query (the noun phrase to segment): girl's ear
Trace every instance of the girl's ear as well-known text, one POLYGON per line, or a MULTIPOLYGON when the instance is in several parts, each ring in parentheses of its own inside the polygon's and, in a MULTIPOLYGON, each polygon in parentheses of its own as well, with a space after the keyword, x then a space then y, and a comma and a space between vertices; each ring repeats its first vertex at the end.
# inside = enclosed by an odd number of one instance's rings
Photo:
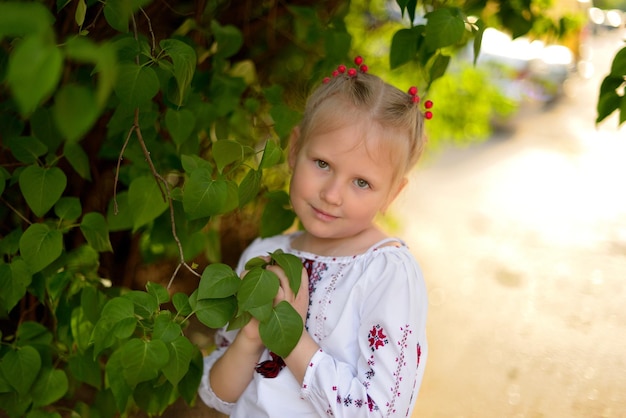
POLYGON ((288 160, 289 166, 292 170, 294 168, 296 160, 298 150, 296 144, 298 143, 300 135, 300 130, 299 126, 295 126, 292 130, 289 140, 289 147, 288 160))

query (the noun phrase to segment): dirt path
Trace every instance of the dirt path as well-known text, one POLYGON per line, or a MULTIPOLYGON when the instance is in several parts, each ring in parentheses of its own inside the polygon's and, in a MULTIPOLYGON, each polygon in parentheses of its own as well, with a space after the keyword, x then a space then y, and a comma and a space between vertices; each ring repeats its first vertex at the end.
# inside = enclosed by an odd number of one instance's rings
POLYGON ((475 417, 479 418, 528 417, 626 417, 626 191, 626 125, 619 131, 615 119, 597 129, 594 125, 597 90, 616 50, 623 45, 617 36, 593 38, 596 72, 589 81, 574 76, 568 86, 569 95, 548 110, 534 109, 516 119, 513 133, 464 150, 449 150, 418 168, 408 191, 395 207, 405 227, 404 236, 424 267, 430 297, 429 327, 430 353, 424 382, 413 417, 475 417))

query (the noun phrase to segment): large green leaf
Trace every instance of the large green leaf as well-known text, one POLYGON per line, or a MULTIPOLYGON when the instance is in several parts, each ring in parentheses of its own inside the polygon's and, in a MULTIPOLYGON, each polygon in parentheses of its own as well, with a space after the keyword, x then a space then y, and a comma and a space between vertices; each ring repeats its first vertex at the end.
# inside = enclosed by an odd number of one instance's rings
POLYGON ((278 292, 280 282, 277 275, 272 271, 257 267, 247 272, 243 279, 237 295, 240 310, 245 311, 249 309, 262 306, 272 301, 278 292))
POLYGON ((6 144, 15 158, 22 163, 31 164, 38 160, 38 158, 48 152, 48 148, 45 144, 34 137, 27 136, 25 137, 11 137, 6 140, 6 144))
POLYGON ((20 258, 14 258, 10 264, 0 264, 0 289, 3 289, 0 293, 0 312, 10 312, 25 295, 27 288, 31 283, 32 279, 32 275, 26 262, 20 258))
POLYGON ((226 298, 214 299, 203 299, 199 300, 193 296, 198 293, 194 293, 189 300, 198 320, 209 328, 220 328, 227 324, 229 320, 233 317, 237 309, 237 301, 235 297, 231 296, 226 298))
POLYGON ((170 383, 175 386, 180 382, 189 369, 189 366, 196 349, 194 346, 186 337, 179 335, 176 339, 169 344, 167 346, 169 353, 169 361, 163 368, 163 373, 170 383))
POLYGON ((131 229, 133 226, 133 215, 128 202, 128 191, 118 192, 117 197, 118 211, 116 214, 113 198, 109 203, 107 210, 107 220, 110 232, 131 229))
POLYGON ((25 116, 31 114, 37 106, 49 97, 55 89, 60 80, 63 61, 63 55, 56 45, 39 37, 32 36, 24 39, 18 43, 10 57, 7 73, 6 80, 14 96, 21 114, 25 116))
POLYGON ((19 179, 20 188, 28 205, 36 216, 41 217, 45 215, 54 205, 58 201, 66 187, 67 179, 65 175, 61 169, 57 167, 45 168, 35 165, 27 166, 20 174, 19 179))
POLYGON ((134 311, 135 315, 141 318, 149 318, 153 315, 158 312, 159 306, 157 299, 153 295, 143 291, 133 290, 124 294, 123 297, 128 299, 132 301, 134 305, 134 311))
POLYGON ((28 265, 31 272, 35 273, 40 271, 49 265, 61 255, 63 247, 63 237, 60 231, 51 229, 47 224, 37 223, 29 226, 20 239, 19 245, 21 254, 24 260, 28 265))
MULTIPOLYGON (((95 325, 89 321, 85 315, 85 312, 83 308, 79 306, 72 311, 70 324, 73 340, 80 353, 85 353, 89 347, 92 333, 95 325)), ((89 357, 86 354, 85 357, 89 357)))
POLYGON ((127 382, 124 375, 124 369, 122 363, 122 356, 123 358, 122 350, 115 350, 107 362, 105 368, 106 376, 106 380, 108 383, 113 396, 118 410, 122 411, 126 410, 133 389, 127 382))
POLYGON ((0 3, 0 41, 6 36, 20 37, 31 34, 37 34, 52 37, 53 35, 52 25, 54 24, 54 17, 43 3, 33 2, 6 1, 0 3))
POLYGON ((160 88, 159 80, 154 70, 149 67, 145 67, 133 64, 125 64, 120 66, 117 79, 114 88, 116 95, 129 106, 136 107, 150 100, 156 95, 160 88))
POLYGON ((190 138, 191 135, 195 128, 196 120, 194 113, 187 109, 182 109, 178 110, 172 109, 167 109, 165 116, 165 120, 166 126, 175 144, 179 147, 190 138))
POLYGON ((152 335, 154 339, 159 339, 166 343, 170 343, 177 339, 178 337, 182 335, 182 329, 180 325, 176 322, 172 320, 172 315, 170 311, 166 310, 159 312, 154 321, 153 333, 152 335))
POLYGON ((425 16, 428 20, 425 33, 425 46, 428 51, 433 51, 440 48, 457 44, 463 37, 465 30, 465 23, 461 17, 452 13, 451 9, 447 8, 441 8, 429 13, 425 16))
POLYGON ((262 159, 260 164, 260 168, 266 169, 271 167, 279 163, 283 160, 283 151, 279 145, 273 141, 269 140, 266 141, 262 159))
POLYGON ((219 140, 213 143, 213 156, 219 171, 222 172, 226 166, 232 163, 243 161, 244 157, 244 149, 242 145, 237 142, 228 140, 219 140))
POLYGON ((133 338, 128 341, 120 348, 121 358, 121 363, 123 367, 123 373, 127 382, 131 387, 141 382, 150 380, 157 377, 161 368, 167 364, 169 360, 169 352, 164 342, 160 340, 155 340, 149 341, 133 338))
POLYGON ((419 26, 409 29, 400 29, 393 35, 389 56, 390 69, 394 69, 411 61, 416 56, 418 48, 418 44, 423 34, 424 30, 424 26, 419 26))
POLYGON ((269 320, 260 322, 259 331, 261 337, 268 349, 282 357, 288 356, 296 345, 301 336, 303 329, 303 323, 302 319, 292 305, 285 301, 281 301, 275 307, 269 320))
POLYGON ((284 271, 289 281, 290 286, 293 292, 297 294, 299 290, 301 282, 303 266, 300 258, 292 254, 285 253, 281 250, 277 250, 271 254, 271 259, 275 261, 284 271))
POLYGON ((258 194, 261 187, 262 171, 258 170, 250 169, 245 176, 239 185, 238 190, 239 207, 242 207, 253 200, 258 194))
POLYGON ((77 142, 92 128, 100 113, 100 109, 96 100, 95 94, 93 88, 75 84, 68 84, 60 88, 56 94, 54 106, 52 110, 55 122, 60 132, 68 142, 77 142))
POLYGON ((81 215, 82 211, 82 206, 79 197, 61 197, 57 202, 54 207, 54 211, 57 217, 62 220, 74 221, 81 215))
POLYGON ((195 71, 197 58, 194 49, 186 43, 176 39, 163 39, 160 43, 163 52, 171 57, 173 65, 173 73, 178 86, 178 96, 176 102, 177 106, 181 106, 191 83, 195 71))
POLYGON ((132 213, 133 223, 133 228, 135 231, 139 228, 151 222, 164 212, 167 208, 168 204, 164 199, 158 184, 154 177, 150 176, 136 177, 131 183, 128 192, 128 204, 132 213))
POLYGON ((234 209, 238 206, 238 195, 236 183, 229 180, 213 179, 209 170, 205 168, 198 168, 192 172, 185 186, 183 201, 184 209, 190 220, 222 214, 234 209))
POLYGON ((80 225, 81 232, 89 244, 98 252, 113 251, 113 249, 110 241, 107 223, 103 215, 97 212, 92 212, 85 214, 80 225))
POLYGON ((101 389, 102 383, 101 371, 100 369, 101 365, 89 355, 85 354, 86 355, 76 355, 71 357, 68 362, 69 370, 74 378, 81 382, 84 382, 97 389, 101 389))
POLYGON ((21 395, 25 395, 31 388, 41 368, 41 357, 37 350, 31 346, 25 346, 18 349, 14 349, 10 350, 5 354, 0 363, 0 371, 9 384, 21 395))
POLYGON ((241 280, 238 275, 234 272, 232 268, 225 264, 218 263, 214 263, 207 266, 204 270, 201 277, 198 289, 198 299, 202 299, 221 298, 233 295, 237 292, 241 283, 241 280))
POLYGON ((42 372, 37 378, 35 383, 32 388, 31 395, 33 398, 35 408, 36 407, 48 405, 60 399, 65 395, 69 388, 69 384, 67 376, 63 370, 58 369, 46 368, 42 372))
POLYGON ((260 233, 262 237, 272 236, 280 233, 284 231, 292 225, 295 219, 295 214, 290 208, 290 203, 288 194, 283 191, 274 191, 266 194, 268 201, 264 209, 261 220, 260 233))

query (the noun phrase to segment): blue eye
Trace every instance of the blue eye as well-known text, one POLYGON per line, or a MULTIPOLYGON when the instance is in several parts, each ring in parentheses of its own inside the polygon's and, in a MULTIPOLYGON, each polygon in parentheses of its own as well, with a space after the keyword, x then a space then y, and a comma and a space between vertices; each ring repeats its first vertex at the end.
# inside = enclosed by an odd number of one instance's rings
POLYGON ((356 179, 354 182, 355 185, 359 188, 365 189, 370 187, 369 183, 366 180, 362 179, 356 179))

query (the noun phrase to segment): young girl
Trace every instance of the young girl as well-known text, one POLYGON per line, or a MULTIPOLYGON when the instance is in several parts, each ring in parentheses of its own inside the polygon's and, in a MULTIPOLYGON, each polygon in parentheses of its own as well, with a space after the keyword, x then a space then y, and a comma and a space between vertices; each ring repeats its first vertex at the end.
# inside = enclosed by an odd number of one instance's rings
POLYGON ((218 332, 218 348, 205 358, 205 368, 199 394, 206 404, 233 417, 251 418, 354 417, 410 417, 422 379, 427 350, 425 328, 427 305, 426 290, 420 267, 401 239, 389 237, 373 223, 377 213, 385 211, 407 182, 406 175, 418 159, 424 144, 422 133, 423 119, 431 114, 422 115, 415 87, 406 94, 369 73, 357 56, 358 69, 341 66, 309 97, 302 122, 292 133, 289 163, 293 173, 290 186, 291 204, 305 230, 255 241, 242 253, 238 273, 250 258, 264 256, 278 249, 299 256, 304 263, 302 286, 296 297, 290 289, 286 276, 278 266, 269 266, 281 279, 281 287, 275 301, 287 300, 301 314, 306 328, 293 351, 284 360, 267 351, 259 337, 257 321, 253 320, 237 332, 218 332))

